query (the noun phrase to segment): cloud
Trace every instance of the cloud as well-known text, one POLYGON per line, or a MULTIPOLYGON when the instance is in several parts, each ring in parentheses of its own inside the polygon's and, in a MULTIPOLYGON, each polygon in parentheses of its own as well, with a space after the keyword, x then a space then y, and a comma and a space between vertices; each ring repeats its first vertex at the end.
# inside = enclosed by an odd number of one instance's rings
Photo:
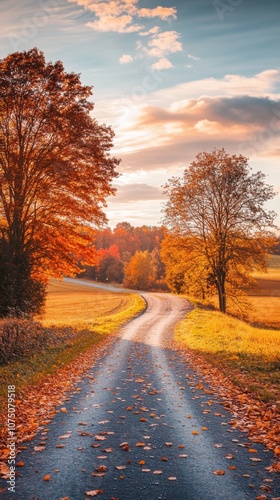
POLYGON ((277 149, 280 137, 280 101, 265 97, 235 96, 233 97, 202 97, 182 102, 180 107, 166 109, 158 106, 141 106, 124 126, 118 129, 117 134, 119 138, 118 153, 123 159, 122 168, 135 170, 144 168, 148 170, 160 169, 167 164, 169 169, 174 165, 181 165, 186 161, 190 161, 199 151, 210 150, 216 147, 224 147, 230 151, 244 154, 250 157, 265 157, 273 155, 277 149))
POLYGON ((161 58, 156 62, 153 64, 152 64, 151 68, 154 70, 159 70, 168 69, 173 67, 173 65, 169 60, 165 58, 161 58))
POLYGON ((171 18, 176 20, 176 8, 163 7, 159 6, 153 9, 144 8, 140 10, 137 6, 139 0, 110 0, 106 2, 97 0, 68 0, 68 2, 77 4, 94 13, 97 19, 95 21, 87 23, 87 26, 97 31, 116 31, 122 33, 130 33, 134 31, 139 31, 142 27, 135 23, 135 19, 140 18, 159 18, 165 21, 171 18))
POLYGON ((192 54, 188 54, 187 57, 191 59, 196 61, 200 61, 201 59, 199 57, 191 55, 192 54))
POLYGON ((93 22, 86 23, 86 26, 100 32, 106 32, 111 31, 121 33, 130 33, 139 31, 144 27, 137 24, 131 24, 133 18, 129 15, 125 15, 117 16, 109 15, 101 18, 93 22))
POLYGON ((175 7, 170 8, 158 6, 159 7, 157 7, 153 9, 143 8, 139 10, 137 14, 139 17, 150 18, 158 17, 163 20, 167 20, 171 18, 176 20, 177 16, 176 15, 177 11, 175 7))
POLYGON ((168 31, 155 35, 150 39, 148 43, 148 47, 145 48, 145 52, 151 57, 163 57, 164 55, 182 51, 183 49, 182 43, 178 41, 179 35, 176 31, 168 31))
POLYGON ((145 183, 134 183, 132 184, 128 184, 121 186, 117 186, 117 192, 116 196, 110 198, 111 203, 134 203, 138 201, 143 201, 164 199, 161 191, 158 187, 154 187, 145 183))
MULTIPOLYGON (((153 186, 150 192, 146 185, 161 186, 172 176, 181 176, 184 170, 195 158, 198 153, 224 147, 229 154, 242 154, 249 158, 249 163, 255 171, 260 170, 268 175, 268 184, 279 186, 280 132, 280 96, 277 92, 280 79, 280 71, 270 69, 249 77, 241 75, 226 75, 220 79, 211 78, 189 82, 149 93, 142 101, 127 102, 127 108, 121 112, 119 107, 115 124, 117 156, 121 157, 120 171, 124 177, 138 175, 120 187, 120 204, 117 206, 118 198, 109 205, 111 219, 124 220, 128 217, 141 225, 142 210, 149 206, 151 215, 160 222, 160 208, 152 197, 158 195, 153 186)), ((272 201, 270 209, 278 211, 277 202, 272 201)))
POLYGON ((181 102, 194 98, 198 98, 202 96, 230 96, 228 97, 239 96, 272 97, 273 100, 278 96, 275 92, 278 83, 280 83, 280 71, 273 69, 269 69, 250 77, 235 74, 227 75, 220 79, 214 78, 207 78, 200 80, 194 80, 190 82, 186 82, 169 88, 163 89, 153 95, 153 100, 157 100, 161 102, 170 103, 174 106, 176 105, 181 106, 181 102), (176 100, 173 99, 176 95, 176 100))
POLYGON ((119 60, 120 64, 127 64, 133 61, 134 59, 131 55, 127 54, 125 54, 121 56, 119 60))
POLYGON ((108 198, 108 206, 106 209, 106 214, 110 221, 110 225, 115 225, 119 222, 129 219, 133 225, 139 225, 148 224, 152 225, 160 223, 162 216, 161 212, 162 204, 160 201, 164 201, 164 197, 162 193, 162 188, 153 186, 145 182, 130 182, 133 177, 143 178, 146 180, 147 176, 147 172, 143 171, 138 176, 133 171, 131 173, 125 172, 122 178, 116 184, 117 191, 116 196, 108 198), (119 182, 123 179, 127 179, 125 183, 119 182))
POLYGON ((147 36, 155 34, 159 32, 160 30, 161 29, 157 26, 154 26, 154 27, 147 31, 143 32, 139 32, 139 35, 145 37, 143 36, 147 36))
MULTIPOLYGON (((139 36, 149 38, 148 47, 138 43, 137 48, 150 57, 160 59, 167 54, 178 52, 182 50, 182 44, 178 40, 180 35, 175 31, 166 31, 160 32, 161 28, 155 25, 147 30, 144 25, 139 23, 139 18, 141 23, 143 19, 152 19, 156 18, 162 21, 169 21, 177 19, 177 9, 174 7, 164 7, 159 5, 154 8, 138 8, 139 0, 110 0, 106 1, 94 0, 68 0, 69 3, 75 3, 94 14, 95 19, 86 23, 87 27, 100 32, 135 33, 139 33, 139 36)), ((158 65, 161 70, 162 62, 158 61, 158 65)), ((168 68, 173 67, 170 62, 168 68)))

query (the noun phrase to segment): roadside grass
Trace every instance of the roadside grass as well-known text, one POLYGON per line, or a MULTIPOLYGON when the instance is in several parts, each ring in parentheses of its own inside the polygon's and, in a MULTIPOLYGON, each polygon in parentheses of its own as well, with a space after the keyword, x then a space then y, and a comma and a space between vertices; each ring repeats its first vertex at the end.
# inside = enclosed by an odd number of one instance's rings
POLYGON ((224 315, 217 310, 213 311, 213 305, 217 306, 217 302, 213 301, 209 304, 196 302, 189 298, 195 307, 193 311, 177 326, 174 339, 182 348, 186 347, 198 355, 203 355, 206 361, 223 371, 231 380, 234 384, 246 389, 263 402, 280 402, 280 256, 272 255, 269 259, 269 268, 267 273, 255 273, 259 288, 251 290, 248 299, 249 308, 246 315, 246 322, 229 315, 224 315))
POLYGON ((238 385, 244 390, 248 390, 256 397, 265 402, 280 402, 280 332, 276 330, 271 330, 256 328, 242 321, 218 312, 196 307, 187 317, 177 325, 174 339, 182 348, 186 347, 204 358, 227 375, 234 384, 238 385))
MULTIPOLYGON (((145 301, 140 296, 130 293, 117 293, 60 282, 52 282, 49 287, 46 304, 45 314, 39 318, 39 326, 42 334, 38 338, 38 324, 34 323, 38 342, 32 353, 27 352, 19 359, 0 366, 0 409, 7 391, 7 385, 16 385, 18 391, 42 382, 46 376, 53 375, 61 368, 71 363, 83 353, 107 339, 119 329, 125 323, 142 312, 145 308, 145 301)), ((28 328, 32 331, 32 322, 28 328)))

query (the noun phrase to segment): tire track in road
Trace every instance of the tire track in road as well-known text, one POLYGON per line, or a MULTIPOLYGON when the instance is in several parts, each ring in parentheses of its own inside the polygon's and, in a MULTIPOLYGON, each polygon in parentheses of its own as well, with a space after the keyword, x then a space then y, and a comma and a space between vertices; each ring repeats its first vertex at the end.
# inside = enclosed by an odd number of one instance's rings
POLYGON ((60 500, 66 497, 70 500, 84 500, 91 497, 85 493, 96 490, 98 498, 106 500, 236 500, 255 499, 260 492, 259 487, 263 484, 271 485, 273 492, 266 493, 268 499, 278 496, 274 476, 268 476, 272 483, 264 483, 268 475, 264 468, 271 464, 272 455, 255 444, 257 461, 251 461, 245 434, 230 428, 231 416, 214 397, 200 390, 200 379, 178 354, 168 346, 174 326, 191 307, 184 299, 167 294, 142 294, 148 304, 146 312, 125 326, 120 335, 108 350, 107 354, 96 362, 74 394, 70 394, 67 402, 58 411, 48 430, 44 428, 22 453, 19 459, 26 464, 18 470, 16 497, 4 492, 2 500, 60 500), (221 476, 213 474, 217 470, 226 472, 221 476), (51 476, 49 482, 42 479, 47 475, 51 476), (43 451, 35 451, 40 446, 43 451))

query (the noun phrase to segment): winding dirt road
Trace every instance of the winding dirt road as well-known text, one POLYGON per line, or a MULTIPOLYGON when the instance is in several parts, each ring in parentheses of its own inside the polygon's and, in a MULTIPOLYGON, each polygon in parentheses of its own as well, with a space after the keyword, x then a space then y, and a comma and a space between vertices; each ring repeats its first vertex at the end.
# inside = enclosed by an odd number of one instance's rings
POLYGON ((270 466, 274 457, 259 445, 255 445, 254 461, 248 450, 247 436, 228 425, 232 417, 214 397, 198 389, 200 380, 176 351, 172 350, 170 342, 175 324, 190 311, 190 306, 184 299, 166 294, 144 293, 144 297, 147 302, 146 312, 125 326, 120 335, 102 358, 97 361, 74 393, 70 395, 62 411, 58 411, 48 430, 44 429, 19 457, 25 463, 16 482, 16 495, 4 493, 1 499, 36 500, 84 500, 94 497, 106 500, 236 500, 255 499, 261 494, 260 485, 269 485, 272 491, 265 494, 267 499, 276 498, 280 493, 275 477, 266 472, 265 467, 270 466), (43 478, 50 475, 48 482, 43 478))

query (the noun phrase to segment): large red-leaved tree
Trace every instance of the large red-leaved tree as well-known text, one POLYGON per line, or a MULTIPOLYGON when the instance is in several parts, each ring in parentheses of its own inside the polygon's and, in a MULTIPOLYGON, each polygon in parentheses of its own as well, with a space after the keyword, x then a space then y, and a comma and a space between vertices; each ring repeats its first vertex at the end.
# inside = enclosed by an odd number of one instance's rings
POLYGON ((42 303, 47 276, 73 275, 78 269, 77 263, 93 264, 95 260, 95 251, 91 244, 93 228, 101 226, 107 221, 103 210, 106 197, 113 194, 112 180, 117 176, 116 170, 119 160, 109 154, 114 134, 110 127, 98 124, 91 114, 94 106, 90 100, 92 88, 81 84, 80 75, 66 72, 61 61, 46 63, 43 52, 35 48, 26 52, 16 52, 0 61, 0 256, 0 315, 4 316, 12 312, 36 312, 42 303))

